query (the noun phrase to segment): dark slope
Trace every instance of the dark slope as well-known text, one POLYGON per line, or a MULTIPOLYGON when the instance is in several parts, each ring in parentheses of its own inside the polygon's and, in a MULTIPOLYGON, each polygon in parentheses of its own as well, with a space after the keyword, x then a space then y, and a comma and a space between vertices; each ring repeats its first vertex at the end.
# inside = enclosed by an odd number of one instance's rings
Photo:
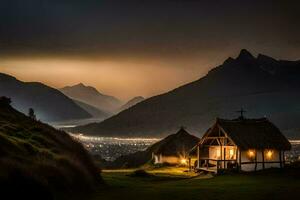
POLYGON ((101 178, 97 169, 86 151, 80 143, 76 142, 66 133, 55 129, 50 126, 34 120, 15 110, 1 96, 0 101, 0 180, 1 194, 4 198, 7 193, 11 199, 17 199, 14 197, 19 196, 25 199, 28 197, 31 199, 51 199, 51 196, 56 195, 60 196, 61 194, 70 195, 75 195, 82 192, 89 191, 98 184, 101 183, 101 178))
POLYGON ((93 87, 89 86, 85 86, 85 85, 81 83, 73 86, 67 86, 63 88, 60 89, 61 92, 73 99, 75 99, 93 106, 100 109, 101 110, 110 112, 114 112, 122 105, 121 101, 114 97, 103 94, 93 87))
POLYGON ((24 82, 20 81, 13 77, 2 73, 0 73, 0 96, 6 96, 11 98, 13 102, 12 106, 24 113, 27 113, 29 108, 33 108, 34 109, 38 119, 49 122, 54 121, 59 121, 75 119, 79 119, 88 118, 92 116, 76 104, 69 98, 56 89, 47 86, 41 83, 35 82, 24 82))
POLYGON ((211 125, 216 117, 233 118, 237 116, 236 110, 242 107, 249 111, 245 115, 252 118, 266 116, 283 130, 293 129, 300 126, 300 96, 299 92, 300 84, 300 61, 278 61, 267 56, 260 55, 257 59, 247 51, 243 49, 237 59, 229 58, 220 66, 213 69, 204 77, 196 81, 164 94, 150 98, 100 123, 89 124, 85 126, 80 126, 72 129, 86 134, 103 135, 144 136, 158 136, 167 135, 177 129, 179 125, 187 126, 192 133, 200 135, 211 125))
POLYGON ((97 108, 93 106, 80 101, 76 100, 73 99, 74 102, 86 111, 91 115, 96 118, 105 119, 107 118, 112 115, 108 113, 97 108))
POLYGON ((141 101, 145 100, 145 98, 141 96, 136 96, 138 97, 135 97, 131 99, 123 105, 118 109, 119 112, 127 109, 137 104, 138 103, 143 102, 141 101))

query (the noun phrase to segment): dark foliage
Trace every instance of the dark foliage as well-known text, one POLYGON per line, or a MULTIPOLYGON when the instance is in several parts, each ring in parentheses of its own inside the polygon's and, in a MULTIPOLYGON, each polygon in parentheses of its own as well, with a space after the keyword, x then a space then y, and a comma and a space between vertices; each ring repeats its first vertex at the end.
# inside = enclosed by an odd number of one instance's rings
POLYGON ((31 119, 36 120, 36 116, 33 108, 29 108, 29 110, 28 115, 31 119))
POLYGON ((0 97, 0 104, 5 105, 10 105, 11 103, 11 99, 4 96, 0 97))

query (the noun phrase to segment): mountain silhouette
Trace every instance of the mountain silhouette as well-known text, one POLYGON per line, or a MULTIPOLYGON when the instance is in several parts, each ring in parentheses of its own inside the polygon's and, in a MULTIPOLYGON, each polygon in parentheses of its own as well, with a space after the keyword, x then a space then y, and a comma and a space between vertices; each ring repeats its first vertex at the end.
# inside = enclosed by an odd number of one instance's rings
POLYGON ((135 97, 131 99, 119 108, 119 111, 122 111, 131 107, 137 104, 138 103, 139 103, 144 100, 145 100, 145 98, 141 96, 136 96, 138 97, 135 97))
POLYGON ((111 112, 112 113, 116 111, 122 104, 122 102, 118 99, 112 96, 109 96, 101 93, 96 89, 93 87, 84 85, 83 83, 79 83, 79 84, 72 86, 67 86, 59 90, 64 93, 66 95, 71 98, 82 102, 93 106, 103 111, 111 112))
POLYGON ((228 118, 234 118, 239 116, 235 111, 242 107, 248 111, 245 116, 250 118, 266 116, 282 130, 287 133, 292 137, 295 132, 300 126, 300 95, 299 91, 300 87, 300 61, 289 61, 277 60, 265 55, 259 55, 255 57, 244 48, 240 53, 237 58, 229 58, 221 65, 209 71, 207 75, 195 81, 175 89, 167 93, 152 97, 100 123, 95 123, 77 127, 73 129, 79 132, 95 135, 103 135, 110 136, 114 135, 129 136, 165 136, 175 131, 178 126, 182 124, 189 128, 190 132, 195 135, 201 136, 217 117, 228 118))
POLYGON ((6 96, 11 98, 13 107, 27 115, 29 108, 33 108, 38 119, 48 122, 69 120, 73 119, 77 119, 90 118, 91 116, 90 114, 76 104, 69 98, 59 91, 55 89, 38 82, 23 82, 18 80, 14 77, 6 74, 0 73, 0 96, 6 96))
POLYGON ((73 99, 74 102, 89 113, 91 115, 96 118, 104 119, 109 117, 110 115, 111 117, 111 114, 107 112, 101 110, 93 106, 80 101, 76 100, 73 99))

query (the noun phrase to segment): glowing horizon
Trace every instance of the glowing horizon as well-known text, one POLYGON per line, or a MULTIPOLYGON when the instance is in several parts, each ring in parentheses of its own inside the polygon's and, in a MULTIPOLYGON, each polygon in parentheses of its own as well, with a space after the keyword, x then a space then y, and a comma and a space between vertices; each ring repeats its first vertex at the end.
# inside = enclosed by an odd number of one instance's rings
POLYGON ((66 59, 58 58, 38 58, 31 59, 13 58, 0 61, 0 72, 13 76, 22 81, 29 82, 41 82, 45 84, 58 89, 67 86, 71 86, 80 83, 94 87, 101 93, 114 96, 124 101, 126 101, 136 96, 142 96, 146 98, 163 93, 195 80, 206 74, 208 67, 187 69, 178 65, 182 64, 174 63, 166 63, 158 61, 154 62, 141 61, 115 60, 114 61, 66 59))

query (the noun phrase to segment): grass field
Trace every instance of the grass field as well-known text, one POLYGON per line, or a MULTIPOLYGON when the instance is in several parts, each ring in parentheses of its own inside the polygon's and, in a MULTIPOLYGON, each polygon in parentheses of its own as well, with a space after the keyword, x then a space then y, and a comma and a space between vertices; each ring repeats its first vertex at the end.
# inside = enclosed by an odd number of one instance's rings
POLYGON ((300 173, 299 169, 281 170, 272 170, 248 174, 234 174, 218 176, 205 175, 197 176, 192 173, 189 174, 179 169, 155 169, 149 171, 150 176, 146 177, 132 177, 127 175, 132 174, 132 170, 103 171, 102 175, 107 184, 107 188, 99 190, 91 199, 96 200, 127 199, 136 200, 134 199, 145 200, 166 200, 171 199, 181 200, 205 199, 203 200, 218 199, 226 200, 229 199, 267 199, 271 200, 276 199, 300 199, 300 173))

